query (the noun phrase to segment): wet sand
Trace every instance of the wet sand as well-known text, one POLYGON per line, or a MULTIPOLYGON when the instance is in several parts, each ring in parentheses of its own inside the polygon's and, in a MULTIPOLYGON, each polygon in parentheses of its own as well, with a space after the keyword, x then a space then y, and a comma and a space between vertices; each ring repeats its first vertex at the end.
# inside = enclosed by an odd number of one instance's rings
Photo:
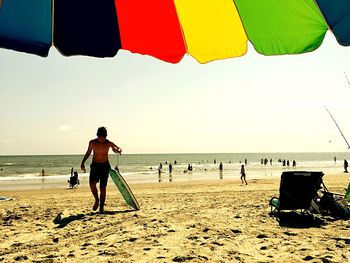
MULTIPOLYGON (((130 185, 141 207, 141 211, 132 211, 125 203, 113 185, 109 184, 105 209, 107 213, 102 215, 92 211, 93 199, 88 187, 80 187, 74 190, 56 189, 0 191, 0 195, 13 198, 13 200, 0 202, 0 262, 11 262, 24 260, 32 262, 284 262, 350 262, 350 221, 322 218, 310 221, 292 217, 283 218, 279 221, 269 215, 270 208, 268 204, 271 197, 279 195, 279 178, 248 180, 248 185, 241 185, 239 180, 173 183, 135 184, 130 185)), ((324 181, 331 191, 343 192, 350 180, 350 175, 342 174, 325 174, 324 181)))

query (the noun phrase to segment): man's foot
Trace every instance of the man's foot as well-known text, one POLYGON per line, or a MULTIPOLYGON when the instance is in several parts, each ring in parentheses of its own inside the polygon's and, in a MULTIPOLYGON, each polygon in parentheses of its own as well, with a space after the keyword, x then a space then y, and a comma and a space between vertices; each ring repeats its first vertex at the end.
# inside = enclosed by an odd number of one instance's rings
POLYGON ((95 201, 94 205, 92 209, 94 210, 92 211, 96 211, 98 209, 99 205, 99 200, 98 199, 96 200, 95 201))

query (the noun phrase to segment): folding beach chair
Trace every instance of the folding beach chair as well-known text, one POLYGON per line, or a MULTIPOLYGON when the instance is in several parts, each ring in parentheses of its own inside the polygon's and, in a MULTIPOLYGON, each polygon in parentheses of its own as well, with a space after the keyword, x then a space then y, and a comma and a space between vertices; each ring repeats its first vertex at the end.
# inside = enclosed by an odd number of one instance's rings
POLYGON ((270 201, 271 213, 276 213, 282 210, 299 210, 299 209, 303 212, 309 211, 313 208, 318 211, 318 207, 314 200, 317 196, 318 198, 317 192, 321 187, 322 182, 323 172, 318 172, 314 171, 310 172, 304 171, 287 171, 282 173, 281 177, 280 188, 280 194, 279 198, 273 197, 270 201))
POLYGON ((69 184, 69 188, 77 188, 80 183, 78 177, 78 172, 75 171, 73 175, 69 178, 68 182, 69 184))

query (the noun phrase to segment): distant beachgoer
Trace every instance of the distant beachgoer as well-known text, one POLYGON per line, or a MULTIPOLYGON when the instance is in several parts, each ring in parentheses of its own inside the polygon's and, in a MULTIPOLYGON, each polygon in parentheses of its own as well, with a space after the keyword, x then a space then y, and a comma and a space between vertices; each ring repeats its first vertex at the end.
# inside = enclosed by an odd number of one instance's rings
POLYGON ((221 161, 219 165, 219 170, 222 171, 223 171, 223 163, 221 161))
POLYGON ((41 172, 42 176, 45 176, 45 170, 43 168, 41 172))
POLYGON ((245 165, 247 165, 247 158, 245 158, 245 165))
POLYGON ((173 164, 169 163, 169 174, 173 173, 172 172, 172 165, 173 164))
POLYGON ((216 164, 216 159, 214 159, 214 164, 216 164))
POLYGON ((85 173, 86 171, 85 166, 85 162, 93 151, 93 157, 92 162, 90 166, 90 172, 89 181, 90 189, 95 199, 95 202, 93 206, 93 210, 95 211, 99 208, 100 213, 104 213, 104 208, 106 196, 106 191, 109 173, 110 168, 111 168, 108 157, 108 153, 110 148, 117 154, 121 154, 122 149, 112 142, 106 139, 107 135, 107 131, 105 127, 100 127, 97 131, 97 138, 90 140, 87 150, 81 163, 81 170, 85 173), (100 198, 98 195, 98 191, 96 185, 99 181, 100 189, 100 198))
POLYGON ((348 167, 348 163, 346 159, 344 159, 344 173, 348 173, 348 169, 347 171, 348 167))
POLYGON ((193 169, 192 165, 190 164, 188 164, 188 168, 187 169, 188 171, 192 171, 193 169))
POLYGON ((241 177, 240 178, 242 182, 243 185, 244 181, 247 186, 246 176, 245 169, 244 165, 241 165, 241 177))
POLYGON ((270 165, 272 165, 272 161, 273 162, 271 157, 270 160, 270 165))
POLYGON ((287 161, 287 165, 289 168, 290 164, 289 160, 287 160, 287 161))
POLYGON ((161 182, 161 176, 162 170, 160 169, 160 165, 158 168, 158 181, 161 182))
POLYGON ((161 171, 162 167, 162 163, 159 164, 159 168, 161 171))
POLYGON ((334 163, 336 163, 336 156, 334 156, 334 163))
POLYGON ((177 163, 176 159, 174 162, 175 166, 177 163))
POLYGON ((294 159, 292 165, 294 167, 296 167, 296 161, 294 159))

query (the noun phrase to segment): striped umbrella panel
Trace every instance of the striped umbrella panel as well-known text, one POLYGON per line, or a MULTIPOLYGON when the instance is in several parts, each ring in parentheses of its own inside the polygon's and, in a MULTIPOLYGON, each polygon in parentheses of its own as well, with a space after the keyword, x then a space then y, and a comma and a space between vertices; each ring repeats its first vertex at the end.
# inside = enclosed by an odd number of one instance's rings
POLYGON ((350 46, 350 0, 316 0, 319 7, 331 30, 335 36, 339 44, 343 46, 350 46))
POLYGON ((115 0, 122 46, 123 49, 133 52, 152 56, 164 61, 175 63, 179 62, 185 54, 186 50, 182 33, 175 8, 173 0, 154 0, 150 1, 140 0, 115 0))
POLYGON ((52 0, 0 0, 0 47, 38 55, 44 57, 46 57, 52 44, 52 0))
POLYGON ((299 54, 312 51, 316 49, 321 45, 328 28, 326 23, 323 18, 321 13, 313 0, 234 0, 242 20, 250 42, 252 43, 257 52, 266 55, 299 54))
POLYGON ((118 24, 114 0, 105 0, 101 1, 89 0, 56 0, 54 3, 54 45, 62 54, 67 56, 76 55, 83 55, 97 57, 114 57, 117 53, 121 46, 118 24))
POLYGON ((247 50, 247 37, 235 6, 232 0, 175 0, 175 5, 184 34, 187 47, 187 52, 196 59, 199 63, 206 63, 214 60, 241 56, 245 54, 247 50))

